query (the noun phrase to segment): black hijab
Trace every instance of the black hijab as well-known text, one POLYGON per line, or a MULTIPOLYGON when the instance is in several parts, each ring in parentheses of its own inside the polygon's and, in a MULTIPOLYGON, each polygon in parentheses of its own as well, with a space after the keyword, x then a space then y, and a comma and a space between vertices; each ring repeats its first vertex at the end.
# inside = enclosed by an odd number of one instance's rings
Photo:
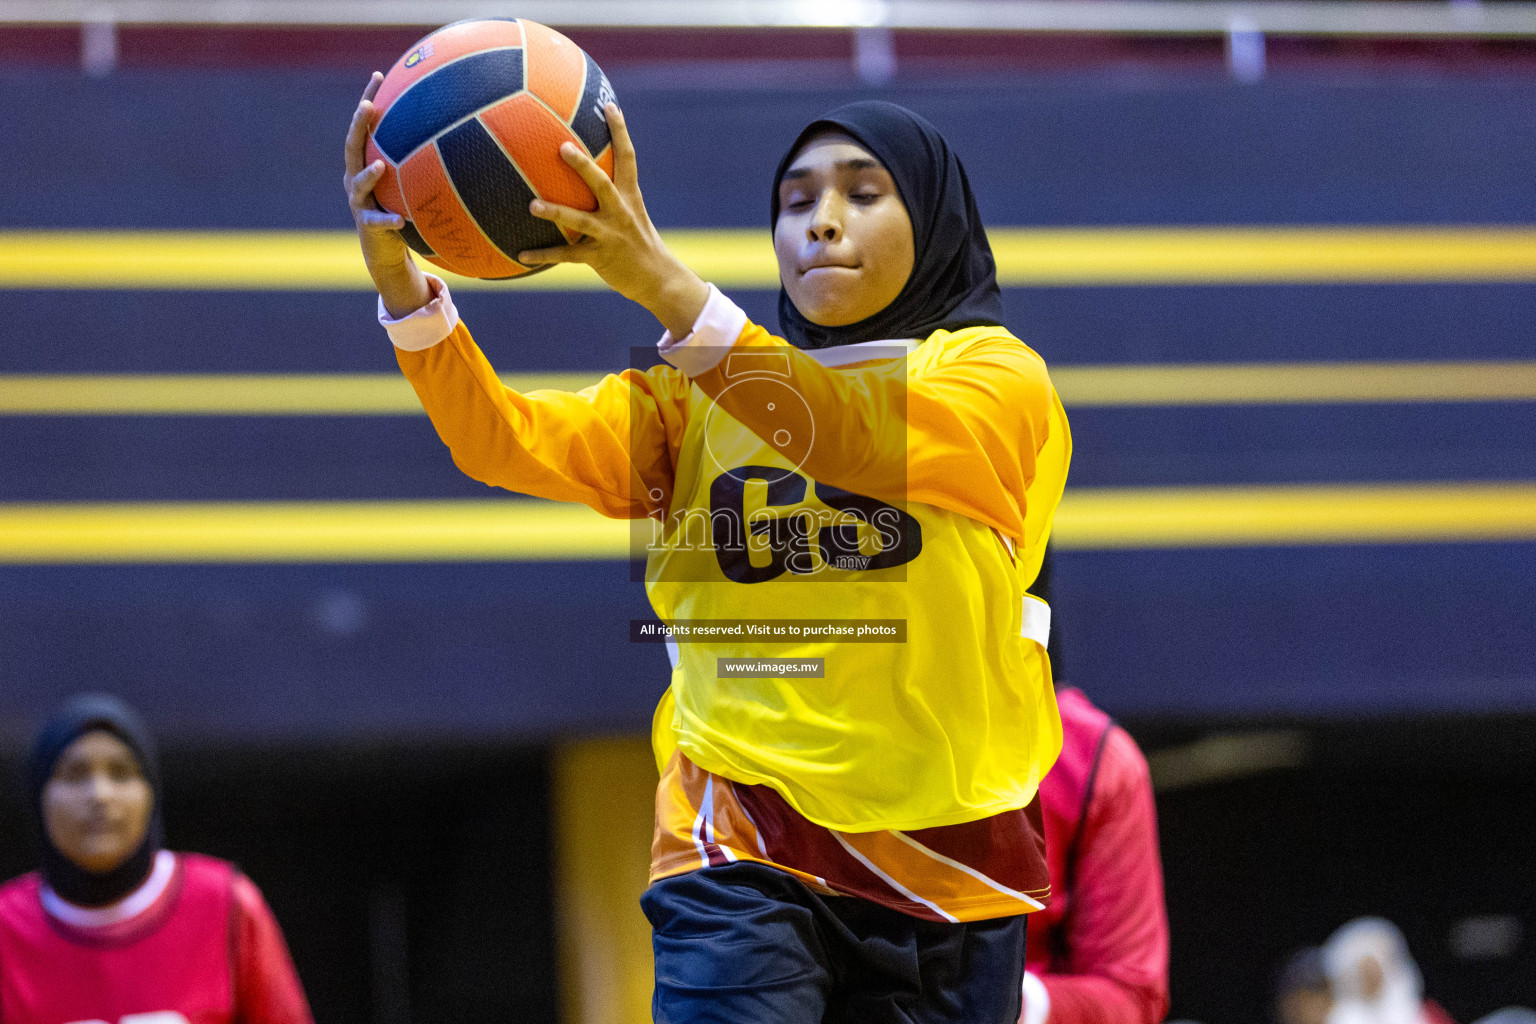
POLYGON ((135 712, 119 699, 106 694, 90 693, 73 696, 58 709, 37 734, 28 762, 28 793, 37 838, 42 851, 42 877, 58 896, 77 906, 96 907, 112 904, 128 895, 148 878, 164 839, 161 812, 161 782, 154 742, 147 728, 135 712), (129 747, 153 793, 153 806, 143 843, 123 864, 104 874, 89 872, 70 861, 49 839, 43 818, 42 793, 65 749, 80 736, 97 729, 111 733, 129 747))
POLYGON ((918 115, 898 105, 882 101, 861 101, 837 108, 803 130, 776 169, 771 200, 773 225, 779 216, 778 186, 787 168, 812 135, 829 129, 846 133, 878 159, 891 174, 913 225, 915 257, 912 274, 895 301, 864 321, 840 327, 824 327, 806 320, 781 287, 779 309, 782 336, 799 348, 812 349, 884 339, 925 338, 935 330, 1001 324, 1003 312, 992 254, 963 167, 938 130, 918 115))

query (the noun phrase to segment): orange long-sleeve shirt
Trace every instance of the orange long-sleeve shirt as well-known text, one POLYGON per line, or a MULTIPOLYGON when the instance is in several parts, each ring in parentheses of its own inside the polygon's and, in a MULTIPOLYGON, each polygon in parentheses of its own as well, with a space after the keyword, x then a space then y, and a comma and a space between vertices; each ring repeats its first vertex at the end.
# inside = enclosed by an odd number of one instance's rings
MULTIPOLYGON (((872 498, 928 503, 984 523, 1014 541, 1027 539, 1027 495, 1059 405, 1042 359, 1005 331, 995 330, 967 348, 965 359, 947 362, 920 378, 885 376, 874 389, 855 381, 744 318, 728 350, 713 353, 713 365, 691 378, 673 365, 614 374, 579 392, 537 391, 522 394, 504 386, 462 322, 455 316, 451 331, 438 343, 413 351, 397 348, 397 358, 459 468, 484 483, 551 500, 580 502, 611 518, 640 518, 666 508, 689 414, 690 382, 746 427, 771 434, 779 423, 755 402, 751 388, 732 387, 729 356, 782 358, 788 367, 787 385, 805 400, 821 434, 804 452, 803 468, 812 477, 872 498)), ((1050 512, 1038 517, 1042 531, 1049 528, 1050 512)))
POLYGON ((776 615, 889 617, 908 622, 908 642, 875 647, 825 641, 782 652, 825 659, 825 683, 715 677, 715 656, 762 653, 753 643, 687 647, 674 658, 673 685, 658 717, 657 750, 665 775, 658 797, 657 878, 722 858, 762 859, 841 891, 889 901, 919 915, 973 919, 1035 910, 1046 888, 1037 812, 1024 813, 1060 742, 1038 619, 1023 592, 1036 572, 1065 475, 1071 437, 1040 357, 999 327, 937 333, 924 340, 803 353, 752 323, 715 292, 693 335, 661 349, 675 365, 615 374, 578 393, 507 390, 457 317, 443 317, 442 336, 399 348, 399 361, 459 467, 478 480, 539 497, 580 502, 610 517, 665 521, 664 540, 652 549, 647 579, 653 605, 663 620, 776 615), (711 544, 691 548, 674 524, 696 513, 709 522, 735 512, 805 556, 793 566, 711 544), (893 542, 871 527, 884 512, 904 520, 905 539, 893 542), (749 804, 779 825, 750 825, 749 804), (813 847, 831 851, 840 864, 805 857, 813 847), (752 517, 765 512, 777 517, 772 532, 752 517), (846 568, 832 554, 865 553, 846 568), (816 829, 826 843, 802 842, 816 829))

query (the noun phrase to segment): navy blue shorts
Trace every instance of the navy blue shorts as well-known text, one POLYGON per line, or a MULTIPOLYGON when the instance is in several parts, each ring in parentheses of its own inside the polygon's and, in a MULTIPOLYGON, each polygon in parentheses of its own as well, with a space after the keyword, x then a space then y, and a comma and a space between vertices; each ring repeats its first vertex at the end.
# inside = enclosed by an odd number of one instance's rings
POLYGON ((820 897, 786 872, 756 864, 739 863, 701 869, 652 883, 640 901, 653 930, 656 981, 652 1013, 657 1024, 1014 1024, 1020 1016, 1027 918, 1020 916, 957 924, 922 920, 855 897, 820 897))

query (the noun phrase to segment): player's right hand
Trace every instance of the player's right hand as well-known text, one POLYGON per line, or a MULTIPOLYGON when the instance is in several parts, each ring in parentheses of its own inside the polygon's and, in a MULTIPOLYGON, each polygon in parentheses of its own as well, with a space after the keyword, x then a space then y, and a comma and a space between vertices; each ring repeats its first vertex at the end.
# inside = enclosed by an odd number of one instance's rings
POLYGON ((373 113, 372 100, 383 81, 383 74, 374 72, 354 113, 346 138, 344 186, 358 232, 365 262, 389 314, 397 319, 425 305, 431 298, 431 292, 420 270, 412 260, 399 230, 404 224, 403 217, 380 208, 372 194, 386 167, 381 160, 366 165, 366 144, 373 113))

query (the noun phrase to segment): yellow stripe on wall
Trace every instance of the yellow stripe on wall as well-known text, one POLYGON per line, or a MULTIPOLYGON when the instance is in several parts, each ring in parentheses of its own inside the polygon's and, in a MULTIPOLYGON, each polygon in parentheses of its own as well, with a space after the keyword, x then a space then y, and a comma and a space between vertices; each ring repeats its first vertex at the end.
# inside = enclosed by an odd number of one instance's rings
POLYGON ((1494 484, 1414 484, 1408 485, 1089 489, 1068 491, 1058 512, 1053 536, 1061 548, 1078 550, 1297 545, 1465 542, 1536 540, 1536 483, 1498 483, 1494 484))
POLYGON ((999 282, 1005 286, 1050 285, 1161 285, 1184 284, 1510 282, 1536 280, 1536 229, 1495 227, 1467 228, 1368 227, 1256 228, 1091 229, 1005 229, 989 232, 997 261, 999 282))
MULTIPOLYGON (((1486 361, 1482 362, 1208 364, 1071 366, 1052 369, 1052 376, 1066 404, 1072 408, 1102 407, 1531 401, 1536 399, 1536 361, 1486 361)), ((0 375, 0 415, 420 415, 423 411, 410 385, 399 374, 293 375, 0 375)), ((502 375, 507 385, 524 392, 540 389, 578 390, 601 379, 600 371, 584 373, 502 375)))
MULTIPOLYGON (((0 288, 277 290, 286 291, 372 290, 372 284, 362 262, 357 240, 351 232, 325 231, 282 232, 276 231, 66 231, 26 232, 0 232, 0 288)), ((566 290, 603 287, 602 282, 583 267, 553 269, 518 284, 523 288, 566 290)), ((506 286, 449 275, 455 289, 506 286)))
MULTIPOLYGON (((996 228, 989 230, 1001 284, 1008 286, 1172 285, 1182 284, 1515 282, 1536 281, 1536 228, 1478 226, 1474 227, 1348 227, 996 228)), ((0 233, 0 289, 186 289, 311 291, 372 289, 351 232, 197 231, 4 231, 0 233)), ((669 247, 700 275, 725 288, 777 288, 777 270, 766 230, 717 229, 665 232, 669 247)), ((513 282, 485 282, 448 275, 455 289, 591 290, 606 287, 585 267, 565 266, 513 282)))
MULTIPOLYGON (((578 506, 510 499, 474 501, 104 504, 0 504, 0 563, 71 564, 75 563, 366 562, 618 560, 629 558, 629 527, 578 506)), ((1287 545, 1536 541, 1536 483, 1333 486, 1087 489, 1069 491, 1056 517, 1055 540, 1061 548, 1074 550, 1287 545)))
MULTIPOLYGON (((0 376, 0 415, 385 415, 400 414, 425 415, 410 383, 399 373, 383 374, 309 375, 302 374, 150 375, 30 375, 0 376)), ((565 373, 557 374, 505 374, 502 380, 523 393, 540 389, 578 390, 600 379, 599 373, 565 373)))
POLYGON ((609 520, 581 506, 508 499, 475 501, 24 504, 0 505, 0 563, 420 562, 425 561, 518 561, 627 559, 630 532, 626 522, 609 520))
POLYGON ((1073 407, 1395 403, 1536 401, 1536 361, 1463 361, 1459 362, 1357 362, 1066 366, 1052 369, 1051 375, 1066 405, 1073 407))

